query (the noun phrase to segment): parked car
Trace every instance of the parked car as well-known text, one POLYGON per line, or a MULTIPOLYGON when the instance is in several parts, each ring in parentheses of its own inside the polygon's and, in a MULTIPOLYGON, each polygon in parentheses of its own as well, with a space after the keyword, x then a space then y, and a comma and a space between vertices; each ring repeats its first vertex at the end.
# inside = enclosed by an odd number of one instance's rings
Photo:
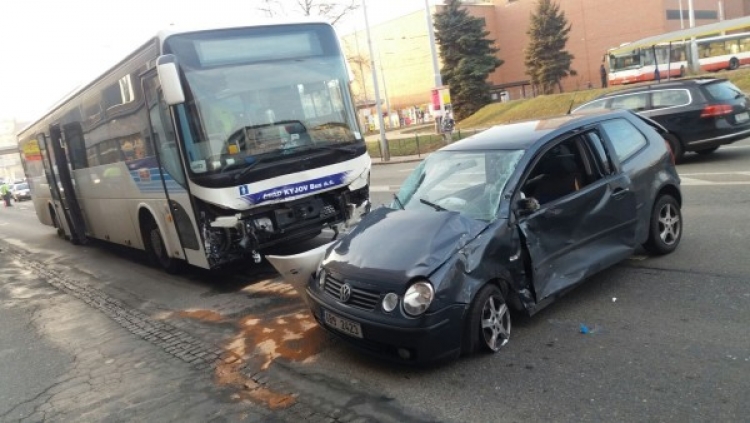
POLYGON ((500 125, 431 153, 406 179, 390 206, 379 207, 367 214, 355 228, 326 247, 289 257, 268 256, 283 276, 295 281, 304 279, 306 300, 320 325, 342 339, 369 352, 406 362, 429 361, 482 350, 498 351, 510 340, 512 308, 532 315, 592 275, 629 257, 640 245, 657 254, 668 254, 676 249, 682 237, 680 181, 666 143, 646 119, 626 110, 500 125))
POLYGON ((29 187, 28 183, 20 183, 12 185, 10 190, 12 198, 17 202, 19 202, 22 200, 30 200, 31 196, 29 187))
POLYGON ((695 152, 699 154, 711 154, 721 146, 750 136, 750 99, 729 80, 717 78, 701 78, 666 82, 642 86, 608 93, 576 108, 575 112, 603 109, 628 109, 655 120, 666 128, 669 133, 665 137, 668 141, 678 163, 683 159, 685 152, 695 152))

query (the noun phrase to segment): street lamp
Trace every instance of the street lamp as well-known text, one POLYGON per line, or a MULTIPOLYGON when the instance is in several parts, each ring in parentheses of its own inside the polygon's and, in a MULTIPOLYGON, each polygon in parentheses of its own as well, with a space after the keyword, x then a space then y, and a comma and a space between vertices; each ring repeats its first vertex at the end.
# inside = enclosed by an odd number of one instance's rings
POLYGON ((388 142, 385 136, 384 122, 381 107, 381 102, 380 98, 377 73, 375 65, 373 50, 370 32, 369 21, 367 11, 366 0, 362 0, 365 22, 368 46, 375 94, 376 104, 376 111, 378 115, 380 130, 380 135, 381 157, 382 161, 390 161, 390 155, 388 142))

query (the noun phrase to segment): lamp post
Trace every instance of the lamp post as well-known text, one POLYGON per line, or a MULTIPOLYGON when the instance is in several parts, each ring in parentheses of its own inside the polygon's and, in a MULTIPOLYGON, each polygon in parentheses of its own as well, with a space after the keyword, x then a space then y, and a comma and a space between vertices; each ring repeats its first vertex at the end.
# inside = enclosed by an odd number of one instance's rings
POLYGON ((432 20, 432 17, 429 5, 429 0, 425 0, 425 6, 426 22, 427 26, 430 45, 432 60, 433 70, 434 76, 435 88, 439 88, 443 85, 439 67, 438 62, 437 52, 435 43, 434 28, 432 20))
POLYGON ((380 130, 380 135, 381 157, 382 161, 390 161, 390 156, 388 142, 385 136, 384 120, 382 115, 377 72, 375 65, 372 43, 371 39, 369 23, 367 11, 366 0, 362 0, 365 22, 367 38, 374 89, 376 102, 376 111, 378 115, 380 130))

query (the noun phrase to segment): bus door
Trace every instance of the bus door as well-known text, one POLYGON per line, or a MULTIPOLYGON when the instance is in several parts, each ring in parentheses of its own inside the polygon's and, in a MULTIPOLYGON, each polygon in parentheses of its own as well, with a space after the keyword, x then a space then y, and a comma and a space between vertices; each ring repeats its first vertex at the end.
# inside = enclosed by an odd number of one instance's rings
POLYGON ((55 224, 73 244, 80 244, 86 242, 85 226, 81 210, 75 195, 75 189, 65 153, 62 147, 62 135, 58 125, 49 126, 50 135, 48 139, 43 133, 37 137, 42 155, 46 179, 49 184, 54 212, 53 220, 55 224))
POLYGON ((160 178, 166 201, 161 210, 169 210, 168 216, 162 221, 167 223, 162 227, 166 244, 171 247, 170 252, 180 250, 183 254, 178 258, 184 258, 191 264, 203 267, 208 267, 207 261, 200 244, 196 230, 197 226, 191 217, 194 213, 188 192, 188 187, 185 172, 182 166, 175 128, 169 112, 169 108, 163 99, 157 74, 154 72, 144 76, 142 82, 147 106, 154 150, 158 163, 158 178, 160 178))

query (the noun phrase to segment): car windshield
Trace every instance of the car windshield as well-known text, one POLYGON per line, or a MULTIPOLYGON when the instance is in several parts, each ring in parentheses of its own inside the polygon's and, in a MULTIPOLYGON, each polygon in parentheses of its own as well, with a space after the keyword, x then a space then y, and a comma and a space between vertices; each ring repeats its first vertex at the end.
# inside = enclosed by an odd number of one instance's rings
POLYGON ((494 220, 504 188, 523 154, 524 150, 489 150, 485 151, 440 151, 432 154, 417 167, 403 183, 391 207, 418 210, 454 211, 471 218, 487 221, 494 220))
POLYGON ((24 183, 22 184, 18 184, 15 186, 15 190, 24 190, 29 188, 28 185, 29 184, 24 183))

